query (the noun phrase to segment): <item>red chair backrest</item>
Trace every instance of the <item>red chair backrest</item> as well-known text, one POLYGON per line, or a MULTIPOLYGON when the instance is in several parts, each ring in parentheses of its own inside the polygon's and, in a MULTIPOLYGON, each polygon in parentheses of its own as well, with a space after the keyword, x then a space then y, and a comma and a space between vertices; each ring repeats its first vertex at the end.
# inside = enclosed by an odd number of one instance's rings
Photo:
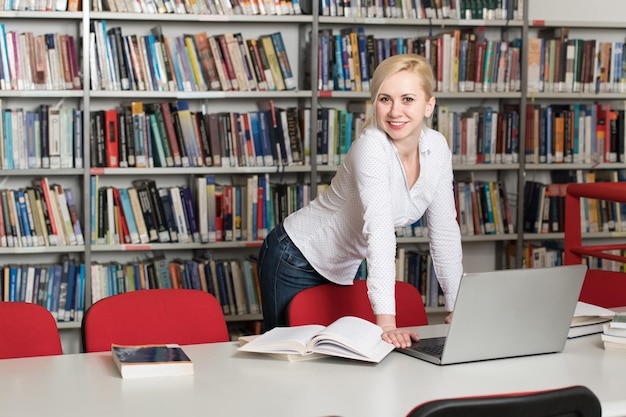
POLYGON ((82 327, 83 345, 85 352, 110 351, 112 343, 129 345, 140 344, 160 344, 173 343, 181 345, 229 341, 229 335, 221 306, 215 297, 208 293, 199 290, 185 289, 151 289, 134 291, 111 296, 100 300, 91 306, 86 312, 82 327))
MULTIPOLYGON (((301 291, 291 301, 288 311, 289 326, 312 324, 320 324, 325 326, 344 316, 356 316, 375 323, 375 317, 367 293, 367 285, 365 280, 355 280, 353 285, 324 284, 301 291)), ((405 282, 397 282, 396 283, 395 297, 396 301, 396 326, 401 327, 406 327, 424 325, 428 324, 428 319, 421 295, 416 287, 405 282)))
POLYGON ((43 307, 36 304, 21 302, 0 302, 0 336, 2 340, 0 344, 0 359, 54 355, 59 355, 63 353, 62 346, 56 322, 51 313, 43 307))
POLYGON ((621 307, 626 305, 626 276, 623 272, 588 269, 579 298, 579 300, 587 303, 601 306, 607 308, 621 307))

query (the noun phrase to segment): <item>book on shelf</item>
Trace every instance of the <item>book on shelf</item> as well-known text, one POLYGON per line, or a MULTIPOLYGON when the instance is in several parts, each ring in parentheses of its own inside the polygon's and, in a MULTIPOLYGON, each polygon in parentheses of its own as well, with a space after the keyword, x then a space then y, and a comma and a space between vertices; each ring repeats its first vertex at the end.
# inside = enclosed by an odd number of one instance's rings
POLYGON ((46 224, 46 229, 48 232, 48 242, 52 245, 63 245, 63 244, 57 231, 57 224, 54 212, 53 213, 52 193, 47 178, 38 179, 33 179, 32 184, 40 198, 43 217, 46 224))
POLYGON ((169 189, 169 198, 171 202, 172 212, 174 216, 176 231, 177 229, 177 237, 179 243, 186 243, 190 242, 191 238, 187 224, 186 217, 181 199, 181 195, 179 187, 173 187, 169 189))
POLYGON ((58 184, 54 184, 52 187, 58 206, 58 210, 60 217, 62 226, 65 234, 67 243, 74 246, 77 245, 77 239, 74 230, 74 224, 70 215, 69 209, 67 201, 66 195, 62 186, 58 184))
POLYGON ((595 305, 579 301, 578 300, 575 310, 571 325, 568 334, 568 338, 572 338, 594 334, 603 333, 603 326, 611 321, 615 315, 614 311, 595 305))
POLYGON ((239 347, 240 351, 282 355, 287 358, 317 354, 346 358, 375 363, 379 363, 394 349, 393 345, 381 340, 382 329, 375 324, 360 318, 347 316, 339 319, 328 326, 314 325, 287 327, 277 327, 259 336, 239 347))
POLYGON ((193 205, 193 200, 191 188, 189 186, 185 186, 180 188, 180 199, 186 220, 187 224, 187 228, 191 241, 196 242, 200 242, 200 235, 197 220, 196 221, 197 215, 195 209, 193 205))
POLYGON ((212 54, 208 35, 204 32, 195 33, 195 43, 197 48, 198 56, 201 65, 208 85, 208 89, 214 91, 218 91, 221 89, 221 85, 218 73, 215 59, 212 54))
POLYGON ((247 57, 249 59, 249 63, 254 73, 255 78, 257 83, 257 87, 259 91, 265 91, 270 90, 259 52, 256 39, 245 39, 245 45, 248 50, 247 57))
POLYGON ((229 91, 237 89, 233 85, 231 81, 221 47, 218 40, 216 36, 210 36, 208 39, 209 47, 214 60, 219 81, 220 81, 221 89, 223 91, 229 91))
POLYGON ((194 368, 193 363, 189 357, 179 345, 175 344, 147 345, 122 345, 112 344, 112 355, 113 361, 118 369, 122 378, 126 379, 135 378, 153 377, 176 376, 187 376, 194 375, 194 368))
POLYGON ((141 243, 138 228, 135 219, 128 190, 126 189, 116 189, 117 193, 115 194, 119 200, 120 210, 121 215, 124 217, 126 225, 128 236, 128 241, 125 243, 132 244, 137 244, 141 243))
MULTIPOLYGON (((274 100, 261 100, 257 103, 260 110, 260 118, 261 134, 264 141, 268 138, 273 157, 274 165, 288 165, 287 147, 291 145, 285 142, 285 136, 283 130, 283 125, 280 114, 283 110, 275 106, 274 100)), ((287 142, 290 140, 287 135, 287 142)), ((287 125, 284 128, 287 129, 287 125)))
POLYGON ((225 76, 229 81, 233 91, 245 91, 245 86, 240 85, 239 81, 242 74, 238 75, 235 68, 234 63, 229 50, 227 38, 224 33, 211 37, 215 39, 225 71, 225 76))
POLYGON ((224 53, 226 60, 230 60, 232 66, 236 77, 238 87, 240 91, 250 91, 256 89, 256 87, 249 78, 249 72, 247 69, 247 62, 245 62, 245 58, 242 54, 238 39, 241 38, 241 34, 236 34, 231 32, 227 32, 223 35, 225 43, 227 49, 224 53))
MULTIPOLYGON (((204 161, 200 151, 200 144, 190 108, 187 100, 177 100, 175 104, 172 105, 172 113, 175 120, 175 125, 179 125, 179 131, 177 131, 177 135, 182 144, 183 145, 179 146, 181 153, 184 151, 187 157, 188 166, 204 166, 204 161)), ((185 159, 181 158, 183 161, 183 166, 185 166, 185 159)))
POLYGON ((131 141, 133 141, 134 149, 134 166, 140 168, 145 168, 149 167, 149 160, 147 147, 146 128, 144 106, 142 101, 135 101, 131 103, 131 112, 129 120, 131 121, 133 135, 131 141))
POLYGON ((188 57, 192 76, 194 81, 195 91, 204 91, 208 90, 208 83, 201 64, 197 45, 195 35, 189 34, 183 35, 184 44, 186 48, 186 56, 188 57))
POLYGON ((208 195, 209 191, 209 181, 214 185, 214 178, 204 177, 200 176, 193 179, 192 186, 194 189, 194 202, 196 206, 196 211, 198 215, 198 226, 200 237, 200 241, 203 243, 209 243, 209 224, 210 220, 208 195))
POLYGON ((287 89, 287 85, 286 85, 278 55, 271 35, 264 35, 259 38, 258 47, 263 47, 260 49, 261 57, 265 56, 277 91, 282 91, 287 89))
POLYGON ((163 211, 165 222, 169 231, 169 234, 171 242, 178 242, 178 227, 177 227, 175 215, 169 190, 165 188, 159 188, 158 192, 163 211))
POLYGON ((258 54, 257 59, 257 63, 262 71, 267 84, 267 88, 269 91, 273 91, 277 90, 277 81, 275 81, 273 71, 270 65, 267 53, 266 54, 264 43, 259 39, 250 39, 248 40, 250 47, 254 49, 256 54, 258 54))
MULTIPOLYGON (((122 201, 123 207, 125 207, 129 204, 132 211, 132 219, 134 219, 135 227, 139 236, 139 241, 142 243, 148 243, 154 240, 150 234, 143 212, 137 188, 132 187, 127 189, 121 189, 120 197, 122 201), (126 199, 130 203, 125 203, 126 199)), ((133 227, 129 226, 129 231, 133 229, 133 227)), ((127 220, 131 217, 127 215, 127 220)))
POLYGON ((272 43, 273 43, 275 52, 277 56, 280 69, 285 86, 285 89, 292 90, 296 88, 296 82, 289 60, 281 32, 275 32, 271 34, 272 43))
POLYGON ((144 189, 147 190, 149 201, 150 209, 154 216, 154 218, 158 236, 158 241, 164 243, 170 241, 170 235, 168 225, 165 218, 165 215, 158 189, 155 180, 136 180, 132 182, 139 192, 144 189))
POLYGON ((143 218, 146 226, 150 242, 160 242, 160 234, 163 230, 161 225, 157 224, 156 215, 155 211, 152 206, 150 194, 147 184, 137 181, 136 180, 133 184, 137 196, 142 218, 143 218))

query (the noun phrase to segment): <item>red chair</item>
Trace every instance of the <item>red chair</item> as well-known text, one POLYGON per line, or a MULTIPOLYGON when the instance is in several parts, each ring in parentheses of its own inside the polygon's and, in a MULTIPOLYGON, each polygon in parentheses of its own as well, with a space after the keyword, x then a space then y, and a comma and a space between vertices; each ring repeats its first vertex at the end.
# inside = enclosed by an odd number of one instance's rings
MULTIPOLYGON (((288 308, 288 320, 290 326, 314 324, 328 325, 343 316, 356 316, 375 323, 375 317, 367 293, 366 280, 355 280, 353 285, 339 285, 331 283, 321 285, 301 291, 292 300, 288 308)), ((429 323, 421 295, 416 287, 408 283, 397 281, 395 290, 396 304, 396 326, 401 327, 407 327, 425 325, 429 323)))
POLYGON ((407 417, 514 417, 601 417, 601 405, 596 395, 585 386, 573 386, 564 388, 527 393, 507 394, 489 396, 449 398, 431 401, 421 404, 410 411, 407 417))
POLYGON ((43 307, 36 304, 21 302, 0 302, 0 335, 2 339, 0 343, 0 359, 54 355, 59 355, 63 354, 59 333, 55 319, 49 311, 43 307))
POLYGON ((112 343, 129 345, 140 344, 160 344, 173 343, 183 345, 230 341, 222 308, 214 296, 203 291, 188 289, 151 289, 133 291, 112 296, 99 300, 88 309, 83 320, 82 330, 83 348, 87 352, 110 351, 112 343))
MULTIPOLYGON (((594 244, 583 244, 581 220, 581 198, 588 198, 626 204, 626 183, 622 182, 615 183, 608 182, 604 183, 592 183, 568 184, 566 191, 564 249, 564 265, 582 264, 584 256, 591 256, 607 260, 626 263, 626 257, 612 254, 608 251, 615 249, 622 251, 626 250, 626 244, 622 243, 593 245, 594 244)), ((626 306, 626 276, 623 272, 588 269, 579 299, 584 302, 608 308, 626 306)))

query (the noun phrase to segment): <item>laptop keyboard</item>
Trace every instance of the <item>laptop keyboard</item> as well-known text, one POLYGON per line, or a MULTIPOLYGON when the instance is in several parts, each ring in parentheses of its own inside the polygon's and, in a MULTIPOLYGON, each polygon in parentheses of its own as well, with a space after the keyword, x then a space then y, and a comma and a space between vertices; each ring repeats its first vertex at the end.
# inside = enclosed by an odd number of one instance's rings
POLYGON ((437 358, 441 358, 443 351, 445 345, 446 337, 438 337, 432 338, 424 339, 414 343, 413 344, 410 349, 415 352, 419 352, 426 355, 437 358))
POLYGON ((417 345, 419 346, 415 346, 412 348, 416 351, 422 352, 429 355, 437 357, 440 357, 443 351, 444 345, 425 346, 421 346, 417 345))

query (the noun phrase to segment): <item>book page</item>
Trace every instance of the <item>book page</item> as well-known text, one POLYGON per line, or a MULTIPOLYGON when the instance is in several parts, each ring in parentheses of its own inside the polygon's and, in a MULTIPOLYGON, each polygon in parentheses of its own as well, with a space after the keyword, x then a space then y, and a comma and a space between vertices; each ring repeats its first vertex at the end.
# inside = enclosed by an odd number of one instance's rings
POLYGON ((611 310, 598 306, 579 301, 577 303, 572 321, 572 326, 603 322, 613 317, 616 313, 611 310))
POLYGON ((239 350, 244 351, 264 353, 296 353, 305 354, 307 351, 306 346, 308 341, 319 332, 324 329, 324 326, 318 325, 305 325, 307 326, 283 327, 277 327, 255 338, 239 348, 239 350))
POLYGON ((330 325, 314 337, 309 344, 309 350, 314 352, 343 357, 378 362, 384 358, 395 347, 381 339, 382 329, 375 324, 360 318, 347 316, 339 319, 330 325))

